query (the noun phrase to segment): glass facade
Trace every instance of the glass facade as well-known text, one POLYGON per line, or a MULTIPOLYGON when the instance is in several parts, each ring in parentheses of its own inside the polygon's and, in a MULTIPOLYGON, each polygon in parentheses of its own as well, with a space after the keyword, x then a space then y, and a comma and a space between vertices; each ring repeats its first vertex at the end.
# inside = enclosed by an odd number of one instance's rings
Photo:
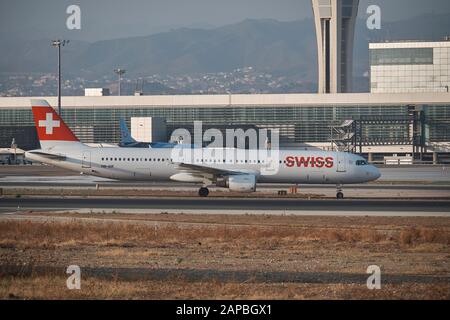
POLYGON ((448 92, 450 84, 450 42, 437 42, 435 43, 401 43, 394 44, 390 43, 384 44, 371 44, 370 49, 371 93, 400 93, 423 92, 448 92), (418 46, 415 48, 377 48, 380 47, 398 46, 398 45, 418 46))
MULTIPOLYGON (((169 138, 173 130, 180 128, 191 129, 194 121, 203 121, 205 127, 225 127, 238 128, 253 127, 271 129, 280 129, 280 143, 326 143, 330 141, 330 131, 332 126, 341 124, 345 120, 383 119, 396 120, 387 124, 381 121, 370 121, 362 127, 362 141, 370 143, 375 142, 410 143, 412 139, 410 133, 408 107, 400 105, 396 106, 377 105, 369 106, 359 105, 345 106, 341 105, 329 106, 294 106, 285 106, 205 107, 161 107, 153 106, 109 108, 75 108, 67 107, 63 108, 63 117, 65 121, 82 141, 88 143, 118 143, 120 138, 119 125, 119 119, 124 117, 130 127, 130 117, 164 117, 167 121, 169 138)), ((0 135, 0 148, 9 146, 13 137, 20 141, 17 135, 23 134, 19 128, 25 126, 34 127, 31 110, 19 108, 1 108, 0 113, 0 128, 8 126, 7 134, 0 135), (17 131, 11 130, 13 126, 17 126, 17 131)), ((450 105, 444 105, 435 106, 424 106, 429 141, 435 142, 450 141, 450 105)))
POLYGON ((425 112, 427 138, 429 142, 438 142, 449 141, 450 133, 450 107, 444 108, 439 107, 435 106, 429 106, 424 110, 425 112))
POLYGON ((381 65, 400 65, 433 64, 433 48, 392 48, 390 49, 372 49, 370 52, 370 62, 372 66, 381 65))

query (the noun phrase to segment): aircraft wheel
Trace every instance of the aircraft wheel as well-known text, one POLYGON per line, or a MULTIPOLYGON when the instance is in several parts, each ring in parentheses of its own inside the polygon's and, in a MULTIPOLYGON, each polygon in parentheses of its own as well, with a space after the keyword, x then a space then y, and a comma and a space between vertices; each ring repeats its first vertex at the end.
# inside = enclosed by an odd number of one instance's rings
POLYGON ((343 192, 339 192, 336 194, 336 198, 339 199, 344 199, 344 195, 343 192))
POLYGON ((202 197, 207 197, 209 195, 209 191, 208 188, 204 187, 203 187, 199 189, 199 196, 202 197))

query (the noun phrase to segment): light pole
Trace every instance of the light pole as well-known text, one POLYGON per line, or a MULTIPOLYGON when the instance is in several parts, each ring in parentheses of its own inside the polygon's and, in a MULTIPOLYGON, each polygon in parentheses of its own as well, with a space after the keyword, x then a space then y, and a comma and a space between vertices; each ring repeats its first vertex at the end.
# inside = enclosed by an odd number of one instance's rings
POLYGON ((59 40, 53 40, 52 42, 52 46, 58 48, 58 114, 62 115, 61 114, 61 46, 64 46, 69 43, 69 40, 61 40, 57 39, 59 40))
POLYGON ((119 68, 117 69, 114 70, 114 71, 118 76, 118 94, 120 97, 121 93, 121 77, 126 71, 126 70, 119 68))

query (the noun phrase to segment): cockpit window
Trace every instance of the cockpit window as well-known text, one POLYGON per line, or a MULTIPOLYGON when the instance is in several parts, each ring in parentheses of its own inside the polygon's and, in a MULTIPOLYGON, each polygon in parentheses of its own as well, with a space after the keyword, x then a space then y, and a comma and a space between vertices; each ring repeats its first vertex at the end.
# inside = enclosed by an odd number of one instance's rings
POLYGON ((356 163, 357 166, 364 166, 368 165, 367 161, 365 160, 357 160, 356 163))

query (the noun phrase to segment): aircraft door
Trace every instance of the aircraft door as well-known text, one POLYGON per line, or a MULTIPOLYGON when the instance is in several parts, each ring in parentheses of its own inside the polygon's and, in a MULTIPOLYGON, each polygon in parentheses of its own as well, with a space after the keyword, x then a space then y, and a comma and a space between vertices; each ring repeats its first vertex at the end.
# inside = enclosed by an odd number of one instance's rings
POLYGON ((91 168, 91 152, 89 151, 84 151, 82 157, 82 168, 91 168))
POLYGON ((346 172, 347 170, 347 153, 338 152, 337 155, 337 172, 346 172))

